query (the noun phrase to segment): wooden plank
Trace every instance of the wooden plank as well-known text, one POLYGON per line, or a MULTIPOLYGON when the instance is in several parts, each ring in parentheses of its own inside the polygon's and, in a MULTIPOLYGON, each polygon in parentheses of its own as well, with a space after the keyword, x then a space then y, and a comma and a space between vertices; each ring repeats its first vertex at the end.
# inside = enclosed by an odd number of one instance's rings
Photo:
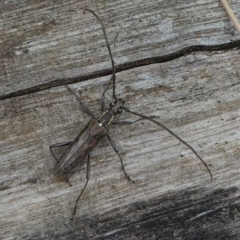
MULTIPOLYGON (((239 38, 220 3, 214 0, 189 2, 181 1, 157 1, 147 1, 141 0, 129 1, 123 0, 117 2, 97 3, 81 1, 58 2, 50 4, 49 1, 36 1, 29 5, 29 1, 1 3, 1 26, 0 63, 2 67, 0 74, 1 87, 0 94, 11 92, 55 80, 61 82, 63 78, 67 78, 79 76, 109 67, 109 58, 105 45, 100 26, 90 13, 83 14, 81 9, 86 5, 95 10, 105 23, 116 64, 120 64, 147 57, 160 56, 194 44, 213 44, 229 42, 239 38)), ((235 10, 240 8, 239 2, 231 3, 235 10)))
MULTIPOLYGON (((159 120, 192 145, 209 165, 215 178, 212 183, 206 170, 199 160, 184 146, 166 132, 153 124, 146 121, 129 126, 112 126, 110 132, 121 152, 126 169, 136 184, 129 183, 125 178, 118 158, 107 141, 103 141, 92 153, 91 178, 88 186, 78 206, 76 218, 70 222, 71 212, 76 198, 84 185, 86 168, 85 164, 70 177, 71 187, 65 182, 57 180, 53 175, 54 160, 49 151, 49 144, 73 139, 90 118, 82 113, 75 98, 64 85, 24 96, 1 101, 0 110, 1 187, 0 196, 0 231, 3 239, 124 239, 239 239, 239 160, 240 87, 239 80, 239 49, 227 51, 217 52, 197 52, 170 62, 131 69, 117 74, 117 96, 125 99, 127 107, 142 114, 159 116, 159 120)), ((213 44, 235 40, 232 26, 220 4, 213 1, 182 2, 156 1, 149 3, 145 1, 119 1, 117 7, 114 2, 96 3, 90 8, 97 11, 104 20, 117 64, 150 56, 158 56, 191 44, 204 43, 213 44), (114 48, 114 39, 117 31, 122 31, 116 39, 114 48), (168 28, 167 18, 172 23, 172 27, 168 28), (160 21, 159 16, 167 21, 160 21)), ((101 31, 97 22, 90 14, 83 15, 74 11, 84 3, 59 3, 51 6, 36 2, 27 8, 24 1, 11 9, 19 15, 22 10, 31 27, 29 31, 32 46, 40 46, 33 57, 32 52, 11 56, 8 49, 6 57, 0 61, 7 61, 5 72, 0 75, 7 77, 3 82, 2 93, 14 91, 48 81, 50 76, 61 79, 109 67, 109 61, 101 31), (31 31, 41 18, 43 13, 51 19, 56 18, 57 24, 46 30, 43 34, 35 35, 31 31), (77 40, 82 22, 86 41, 77 40), (23 81, 16 86, 19 80, 23 81)), ((100 96, 110 77, 108 76, 75 84, 70 86, 88 107, 98 114, 100 96)), ((12 16, 8 17, 10 5, 2 6, 6 15, 6 26, 18 25, 12 16)), ((134 116, 125 113, 121 116, 121 120, 134 120, 134 116)), ((107 101, 111 102, 111 90, 107 95, 107 101)), ((13 41, 14 37, 9 35, 9 39, 13 41)))

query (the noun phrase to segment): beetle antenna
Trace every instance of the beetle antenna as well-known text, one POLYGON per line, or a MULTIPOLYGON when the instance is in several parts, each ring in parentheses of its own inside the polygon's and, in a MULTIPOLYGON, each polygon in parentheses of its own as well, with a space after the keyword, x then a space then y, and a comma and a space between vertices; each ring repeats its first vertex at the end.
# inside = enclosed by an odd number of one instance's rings
POLYGON ((193 147, 192 147, 186 142, 172 131, 166 127, 166 126, 159 122, 151 118, 144 115, 140 114, 136 112, 134 112, 125 107, 122 108, 127 112, 140 117, 150 121, 156 124, 164 129, 176 138, 190 149, 198 158, 206 168, 210 175, 211 179, 211 182, 213 179, 212 174, 207 164, 198 154, 194 149, 193 147))
POLYGON ((89 11, 90 12, 96 17, 100 24, 101 25, 104 36, 108 50, 110 56, 112 67, 112 76, 109 82, 107 87, 104 91, 102 95, 103 97, 106 91, 107 91, 109 86, 110 86, 111 82, 113 83, 113 97, 116 101, 117 99, 115 92, 116 87, 115 80, 116 79, 115 74, 115 66, 112 54, 108 40, 106 33, 105 28, 102 21, 97 14, 93 11, 87 8, 85 8, 84 11, 85 14, 85 11, 89 11))

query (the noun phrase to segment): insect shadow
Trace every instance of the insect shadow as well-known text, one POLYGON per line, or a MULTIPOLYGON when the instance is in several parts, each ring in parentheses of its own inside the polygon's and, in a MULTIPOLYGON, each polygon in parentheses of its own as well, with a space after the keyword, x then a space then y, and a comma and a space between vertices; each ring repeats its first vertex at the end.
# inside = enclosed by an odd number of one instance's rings
POLYGON ((81 110, 91 117, 90 121, 86 125, 73 141, 58 143, 50 146, 50 150, 57 163, 54 169, 54 174, 60 178, 64 178, 75 168, 78 163, 83 162, 87 157, 87 162, 86 181, 84 187, 75 201, 71 220, 73 219, 76 213, 77 208, 77 204, 87 186, 90 176, 90 152, 100 143, 103 138, 107 137, 112 147, 120 159, 122 169, 125 176, 129 181, 134 182, 126 172, 124 166, 121 156, 112 138, 110 137, 108 127, 112 124, 125 125, 129 125, 142 120, 147 120, 152 122, 164 129, 176 138, 190 149, 202 163, 206 168, 209 173, 212 181, 212 174, 207 164, 190 145, 161 123, 151 117, 140 114, 141 113, 134 112, 127 108, 123 99, 116 96, 116 85, 115 66, 109 43, 107 37, 103 23, 96 13, 89 9, 84 9, 84 13, 87 11, 92 13, 97 19, 101 25, 111 61, 112 69, 112 75, 108 84, 101 97, 101 115, 97 117, 79 100, 77 95, 73 91, 72 89, 67 86, 68 90, 75 96, 79 103, 81 110), (118 121, 114 118, 124 111, 139 117, 137 120, 131 122, 129 121, 118 121), (105 94, 111 84, 112 84, 112 96, 114 100, 110 103, 107 109, 105 107, 105 94), (53 151, 53 148, 65 147, 67 147, 66 149, 59 159, 56 156, 53 151))

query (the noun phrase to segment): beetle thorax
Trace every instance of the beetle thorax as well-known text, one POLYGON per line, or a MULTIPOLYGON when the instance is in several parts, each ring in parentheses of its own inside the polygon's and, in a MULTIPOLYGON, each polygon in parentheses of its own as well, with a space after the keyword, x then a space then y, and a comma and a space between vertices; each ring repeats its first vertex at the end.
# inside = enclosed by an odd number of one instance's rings
POLYGON ((117 99, 109 104, 109 108, 105 111, 98 117, 99 125, 100 126, 104 126, 106 127, 110 125, 113 121, 116 116, 117 115, 122 113, 124 104, 124 100, 120 99, 117 99))

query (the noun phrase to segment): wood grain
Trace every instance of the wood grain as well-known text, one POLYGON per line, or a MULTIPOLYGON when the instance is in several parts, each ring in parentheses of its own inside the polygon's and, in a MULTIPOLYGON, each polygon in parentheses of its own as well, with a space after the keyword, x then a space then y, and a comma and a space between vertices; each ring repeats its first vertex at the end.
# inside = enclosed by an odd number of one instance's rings
MULTIPOLYGON (((117 96, 125 99, 127 107, 142 114, 159 116, 160 121, 193 146, 210 167, 214 178, 213 183, 201 162, 183 145, 163 130, 151 123, 143 121, 130 126, 112 126, 109 131, 120 151, 127 171, 136 184, 129 183, 125 178, 118 158, 107 141, 103 141, 91 154, 91 177, 87 188, 79 204, 75 220, 71 223, 70 219, 74 202, 84 184, 86 173, 86 165, 81 166, 70 178, 71 188, 66 182, 57 180, 52 173, 55 164, 49 149, 50 144, 72 140, 88 121, 89 117, 82 113, 75 98, 64 85, 1 101, 0 108, 0 147, 1 151, 0 204, 0 231, 2 239, 239 239, 239 214, 240 124, 240 78, 239 67, 239 47, 223 51, 200 51, 166 62, 137 67, 117 73, 117 96)), ((80 8, 86 6, 95 11, 104 22, 116 64, 120 65, 150 57, 162 56, 192 45, 216 45, 240 40, 219 1, 121 1, 56 1, 44 1, 0 2, 1 19, 0 96, 55 80, 63 84, 66 79, 93 73, 99 70, 110 68, 110 61, 99 24, 90 13, 83 14, 80 8)), ((69 85, 96 115, 100 113, 99 100, 111 74, 69 85)), ((121 120, 134 120, 134 116, 123 112, 121 120)), ((240 9, 239 1, 231 1, 232 8, 240 9)), ((111 102, 111 90, 107 94, 107 102, 111 102)))

